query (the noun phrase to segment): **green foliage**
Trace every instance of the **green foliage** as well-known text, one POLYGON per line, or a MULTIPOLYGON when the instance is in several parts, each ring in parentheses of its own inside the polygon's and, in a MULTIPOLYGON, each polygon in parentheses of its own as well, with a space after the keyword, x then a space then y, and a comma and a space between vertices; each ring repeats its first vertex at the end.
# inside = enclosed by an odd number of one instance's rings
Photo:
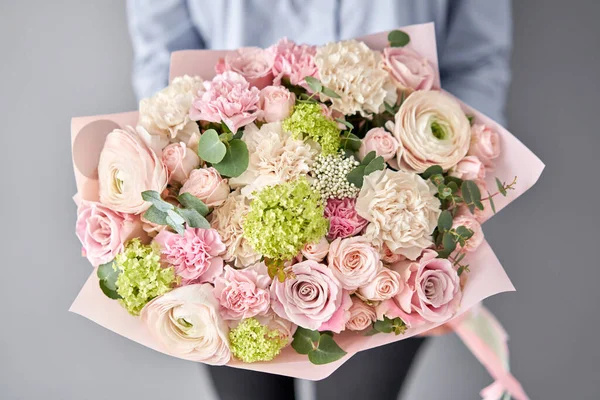
POLYGON ((338 360, 347 354, 335 341, 331 332, 326 332, 320 333, 316 331, 298 327, 294 335, 291 346, 300 354, 306 354, 311 362, 316 365, 321 365, 333 362, 338 360))
POLYGON ((407 328, 406 324, 404 322, 401 318, 397 317, 398 318, 391 319, 384 315, 384 319, 375 321, 373 325, 373 330, 379 333, 392 333, 392 332, 396 335, 404 334, 407 328))
POLYGON ((403 47, 407 45, 410 41, 410 37, 406 32, 399 30, 394 30, 388 33, 388 40, 390 44, 391 47, 403 47))
POLYGON ((425 170, 422 174, 420 174, 423 179, 428 179, 434 175, 441 175, 443 174, 443 170, 441 166, 437 165, 433 165, 425 170))
POLYGON ((206 216, 210 211, 208 207, 198 198, 190 193, 185 192, 178 195, 178 200, 185 208, 194 210, 198 212, 202 216, 206 216))
POLYGON ((482 210, 485 208, 481 202, 481 194, 479 188, 475 182, 470 180, 467 180, 463 182, 461 189, 462 197, 464 202, 472 213, 474 212, 475 208, 482 210))
POLYGON ((147 201, 151 201, 152 205, 144 214, 144 218, 153 223, 160 225, 166 225, 170 227, 176 232, 183 236, 185 230, 184 223, 193 228, 202 228, 207 229, 211 226, 204 217, 210 212, 209 208, 199 199, 189 193, 183 193, 177 198, 185 208, 176 207, 162 199, 159 193, 154 191, 144 191, 141 196, 147 201))
POLYGON ((453 218, 452 214, 449 210, 445 210, 443 211, 442 211, 439 218, 438 219, 438 229, 441 233, 442 232, 449 230, 452 228, 453 218))
POLYGON ((359 151, 361 144, 361 139, 357 137, 357 136, 350 132, 346 132, 341 135, 341 140, 340 144, 342 149, 347 150, 352 150, 350 151, 355 152, 359 151))
POLYGON ((97 270, 97 275, 99 279, 99 285, 104 294, 108 297, 112 299, 118 299, 122 297, 117 293, 117 289, 116 282, 120 273, 120 270, 116 268, 113 261, 110 262, 100 265, 97 270))
POLYGON ((209 129, 202 134, 199 141, 198 146, 198 156, 202 159, 212 164, 215 164, 221 162, 225 156, 226 152, 226 146, 221 140, 217 132, 213 129, 209 129))
POLYGON ((227 146, 225 155, 219 163, 211 165, 222 175, 229 177, 238 177, 248 168, 249 162, 249 152, 246 143, 239 139, 232 139, 227 146))
POLYGON ((341 98, 336 92, 329 88, 323 86, 320 80, 310 76, 304 78, 306 82, 311 89, 315 94, 320 93, 328 97, 337 99, 341 98))
POLYGON ((376 171, 385 169, 385 163, 382 156, 376 156, 376 151, 371 151, 366 155, 358 166, 348 173, 346 177, 348 181, 356 186, 356 187, 361 188, 363 184, 364 177, 376 171))

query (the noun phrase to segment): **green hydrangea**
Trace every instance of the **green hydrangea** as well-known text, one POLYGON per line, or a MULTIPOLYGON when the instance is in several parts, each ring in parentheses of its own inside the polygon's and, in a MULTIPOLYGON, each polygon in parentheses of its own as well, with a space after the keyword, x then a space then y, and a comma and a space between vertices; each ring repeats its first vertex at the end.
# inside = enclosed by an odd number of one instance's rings
POLYGON ((323 115, 321 107, 318 103, 299 103, 294 108, 293 112, 283 123, 283 129, 292 133, 292 136, 297 139, 303 139, 306 135, 321 145, 323 155, 336 154, 340 146, 340 130, 335 122, 323 115))
POLYGON ((287 344, 287 340, 281 334, 278 330, 269 330, 267 326, 261 324, 254 318, 244 319, 235 329, 231 329, 229 334, 231 351, 234 356, 244 362, 249 363, 263 361, 269 361, 275 358, 287 344))
POLYGON ((137 316, 145 305, 154 298, 170 291, 177 282, 177 278, 172 267, 162 268, 160 261, 160 249, 155 245, 143 245, 138 238, 130 240, 123 251, 115 257, 114 266, 119 269, 120 273, 116 281, 117 292, 121 297, 119 301, 123 307, 127 309, 130 314, 137 316))
POLYGON ((251 203, 249 211, 243 223, 244 236, 257 252, 271 259, 286 260, 295 257, 306 243, 317 241, 328 232, 328 221, 325 217, 320 194, 312 189, 305 177, 293 181, 266 188, 259 192, 251 203))

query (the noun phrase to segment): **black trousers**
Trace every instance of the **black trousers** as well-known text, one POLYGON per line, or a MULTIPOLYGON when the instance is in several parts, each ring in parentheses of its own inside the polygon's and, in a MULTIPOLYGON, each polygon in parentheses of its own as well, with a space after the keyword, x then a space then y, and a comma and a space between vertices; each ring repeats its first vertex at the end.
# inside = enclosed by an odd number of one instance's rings
MULTIPOLYGON (((396 400, 415 357, 424 340, 423 338, 411 338, 394 343, 360 352, 352 357, 329 377, 316 383, 317 400, 363 400, 367 399, 388 400, 396 400)), ((208 367, 217 392, 221 400, 291 400, 295 399, 293 378, 226 367, 208 367)))

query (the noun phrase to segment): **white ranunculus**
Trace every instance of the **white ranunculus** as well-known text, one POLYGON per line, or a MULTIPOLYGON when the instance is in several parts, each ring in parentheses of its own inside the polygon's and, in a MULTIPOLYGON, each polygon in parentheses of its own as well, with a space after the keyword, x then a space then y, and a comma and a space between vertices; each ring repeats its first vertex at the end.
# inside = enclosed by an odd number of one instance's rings
POLYGON ((160 193, 166 188, 168 179, 168 170, 161 160, 159 155, 149 148, 133 127, 127 127, 123 129, 116 129, 107 136, 100 158, 98 167, 100 203, 115 211, 132 214, 139 214, 150 207, 150 203, 144 201, 141 194, 143 191, 152 190, 160 193))
POLYGON ((459 103, 448 95, 438 91, 416 91, 409 95, 403 103, 395 117, 394 135, 398 140, 400 145, 398 149, 397 158, 403 169, 413 170, 420 173, 433 165, 440 165, 445 171, 454 166, 466 155, 470 145, 471 137, 471 130, 469 122, 459 103))
POLYGON ((436 189, 432 183, 425 180, 415 173, 402 171, 394 171, 387 169, 383 171, 376 171, 365 177, 364 182, 356 202, 356 210, 359 215, 369 221, 364 234, 376 247, 381 248, 385 243, 391 252, 402 255, 414 261, 421 254, 422 250, 432 245, 432 234, 440 214, 440 201, 434 196, 436 189))
POLYGON ((153 142, 184 142, 188 147, 193 148, 197 145, 200 133, 197 123, 190 120, 189 111, 194 98, 202 88, 202 79, 198 77, 191 77, 187 75, 175 78, 169 86, 149 98, 141 100, 139 106, 139 124, 147 130, 153 142))
POLYGON ((260 129, 253 124, 246 126, 242 140, 246 143, 249 153, 249 164, 247 169, 241 176, 229 179, 230 187, 235 188, 241 187, 241 193, 246 196, 251 196, 253 192, 265 187, 287 182, 299 177, 308 175, 317 152, 306 142, 292 138, 291 134, 282 130, 281 122, 262 124, 260 129))
POLYGON ((331 99, 333 109, 347 115, 358 113, 365 116, 371 113, 378 113, 383 111, 385 102, 395 104, 397 97, 396 89, 383 65, 383 60, 381 54, 368 48, 365 43, 354 40, 335 42, 317 48, 315 59, 321 81, 324 86, 336 92, 342 98, 338 99, 323 98, 331 99))
POLYGON ((142 310, 141 316, 154 338, 162 344, 168 352, 173 355, 194 361, 198 361, 213 365, 224 365, 232 358, 229 347, 228 328, 219 313, 219 304, 213 294, 213 287, 209 284, 194 284, 177 288, 149 302, 142 310))

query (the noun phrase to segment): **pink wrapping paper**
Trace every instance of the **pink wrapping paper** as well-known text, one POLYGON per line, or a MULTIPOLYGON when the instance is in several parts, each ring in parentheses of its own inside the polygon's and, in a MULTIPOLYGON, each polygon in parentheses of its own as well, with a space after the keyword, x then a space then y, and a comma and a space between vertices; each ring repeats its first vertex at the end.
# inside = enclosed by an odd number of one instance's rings
MULTIPOLYGON (((98 200, 97 162, 106 136, 114 127, 137 124, 138 112, 75 118, 72 121, 72 149, 75 175, 79 197, 85 200, 98 200)), ((397 336, 380 334, 368 337, 349 331, 336 336, 336 341, 349 354, 336 362, 320 366, 310 364, 306 356, 298 354, 289 346, 273 362, 248 364, 233 360, 227 365, 233 367, 261 371, 311 380, 319 380, 328 376, 353 355, 360 351, 405 339, 431 329, 440 324, 429 324, 416 329, 409 329, 405 335, 397 336)), ((150 335, 140 319, 129 315, 117 302, 105 297, 99 288, 96 272, 92 272, 69 310, 81 315, 114 332, 160 352, 167 353, 150 335)), ((526 191, 537 181, 544 167, 543 163, 515 137, 495 122, 464 104, 465 109, 479 120, 497 130, 501 138, 502 154, 496 161, 496 170, 489 179, 488 184, 492 192, 495 187, 494 175, 505 181, 511 181, 514 176, 519 176, 516 190, 510 191, 507 198, 497 196, 494 200, 499 211, 526 191)), ((488 243, 484 242, 477 252, 470 254, 465 260, 471 267, 458 316, 486 298, 495 294, 515 290, 512 284, 488 243)), ((215 76, 214 65, 228 51, 188 50, 173 53, 171 61, 170 79, 184 74, 199 75, 206 80, 215 76)), ((433 23, 402 27, 411 37, 410 47, 428 58, 437 69, 437 56, 433 23)), ((380 50, 387 45, 387 31, 361 38, 373 49, 380 50)))

